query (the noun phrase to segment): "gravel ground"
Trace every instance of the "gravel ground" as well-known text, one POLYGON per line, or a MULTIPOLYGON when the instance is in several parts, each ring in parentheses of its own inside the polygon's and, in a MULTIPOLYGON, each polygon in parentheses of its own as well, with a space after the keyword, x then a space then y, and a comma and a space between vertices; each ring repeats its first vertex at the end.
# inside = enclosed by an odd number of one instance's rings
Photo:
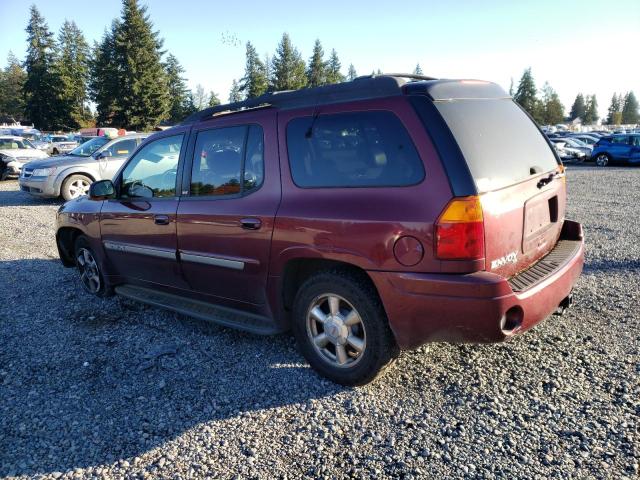
POLYGON ((321 379, 302 361, 290 336, 258 337, 199 322, 120 299, 97 300, 82 292, 74 271, 59 265, 54 242, 54 215, 59 202, 35 200, 17 190, 17 182, 0 182, 0 476, 67 478, 191 478, 202 477, 297 478, 301 477, 508 478, 638 478, 640 455, 640 254, 638 209, 640 169, 575 167, 569 169, 570 217, 583 222, 587 233, 588 259, 575 293, 576 306, 563 317, 553 317, 532 331, 505 344, 484 346, 433 344, 404 354, 382 379, 372 385, 356 389, 342 388, 321 379))

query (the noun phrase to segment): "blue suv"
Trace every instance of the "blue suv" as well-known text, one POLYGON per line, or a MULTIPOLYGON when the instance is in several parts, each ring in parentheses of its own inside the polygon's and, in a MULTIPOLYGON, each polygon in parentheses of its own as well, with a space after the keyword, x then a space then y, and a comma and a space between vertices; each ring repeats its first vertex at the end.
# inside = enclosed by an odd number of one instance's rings
POLYGON ((592 158, 594 158, 597 166, 603 167, 611 163, 640 164, 640 134, 618 134, 601 138, 596 144, 592 153, 592 158))

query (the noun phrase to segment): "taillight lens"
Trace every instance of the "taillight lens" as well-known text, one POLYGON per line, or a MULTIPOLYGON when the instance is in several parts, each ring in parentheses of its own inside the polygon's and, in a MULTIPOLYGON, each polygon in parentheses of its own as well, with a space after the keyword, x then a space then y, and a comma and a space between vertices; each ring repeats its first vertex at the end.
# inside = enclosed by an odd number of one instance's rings
POLYGON ((482 209, 479 197, 471 196, 472 197, 455 198, 450 201, 438 219, 435 226, 435 254, 437 258, 445 260, 473 260, 483 258, 485 254, 484 241, 484 226, 482 209))

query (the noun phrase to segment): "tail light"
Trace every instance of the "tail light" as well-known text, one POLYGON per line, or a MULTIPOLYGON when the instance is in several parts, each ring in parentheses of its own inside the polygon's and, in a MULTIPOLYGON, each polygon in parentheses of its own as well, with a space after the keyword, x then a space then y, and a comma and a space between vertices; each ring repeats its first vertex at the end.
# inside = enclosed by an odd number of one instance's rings
POLYGON ((435 226, 435 254, 437 258, 445 260, 474 260, 483 258, 485 254, 483 213, 479 197, 475 196, 456 198, 450 201, 438 219, 435 226))

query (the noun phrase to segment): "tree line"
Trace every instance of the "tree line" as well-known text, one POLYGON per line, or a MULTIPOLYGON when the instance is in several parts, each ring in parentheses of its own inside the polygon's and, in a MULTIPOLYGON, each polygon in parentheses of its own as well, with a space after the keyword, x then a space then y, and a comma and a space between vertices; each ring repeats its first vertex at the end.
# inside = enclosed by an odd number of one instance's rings
MULTIPOLYGON (((594 124, 599 120, 597 99, 595 94, 585 96, 583 93, 578 93, 570 110, 569 115, 565 117, 563 105, 554 89, 546 81, 541 90, 541 96, 536 87, 531 68, 527 68, 523 73, 516 89, 512 82, 509 94, 541 125, 552 125, 579 119, 584 124, 594 124)), ((631 124, 636 124, 640 122, 639 104, 634 94, 631 90, 624 95, 614 93, 605 123, 610 125, 631 124)))
MULTIPOLYGON (((50 30, 44 18, 33 4, 30 8, 30 16, 27 27, 27 53, 23 63, 10 52, 5 69, 0 70, 0 115, 29 121, 42 130, 72 130, 93 125, 122 127, 133 130, 147 130, 162 123, 174 125, 193 112, 222 103, 215 92, 207 92, 200 84, 190 91, 184 77, 185 70, 174 55, 163 50, 163 40, 153 28, 146 6, 139 5, 137 0, 122 0, 121 15, 106 29, 101 39, 90 46, 79 27, 72 21, 65 21, 56 36, 50 30), (95 115, 89 107, 95 105, 95 115)), ((261 57, 251 42, 246 43, 244 76, 233 80, 228 100, 234 102, 256 97, 270 91, 291 90, 337 83, 357 78, 356 68, 350 63, 345 76, 336 50, 332 48, 327 57, 319 39, 314 42, 311 56, 305 61, 288 34, 284 32, 273 54, 261 57)), ((512 84, 510 93, 539 124, 555 124, 565 121, 564 107, 554 89, 547 82, 538 93, 530 67, 524 71, 516 90, 512 84)), ((625 94, 614 94, 607 119, 610 124, 633 124, 638 122, 638 103, 632 91, 625 94)), ((583 123, 594 123, 598 118, 596 97, 579 93, 567 119, 580 118, 583 123)), ((418 63, 412 73, 422 75, 422 68, 418 63)), ((382 74, 379 69, 372 74, 382 74)))

